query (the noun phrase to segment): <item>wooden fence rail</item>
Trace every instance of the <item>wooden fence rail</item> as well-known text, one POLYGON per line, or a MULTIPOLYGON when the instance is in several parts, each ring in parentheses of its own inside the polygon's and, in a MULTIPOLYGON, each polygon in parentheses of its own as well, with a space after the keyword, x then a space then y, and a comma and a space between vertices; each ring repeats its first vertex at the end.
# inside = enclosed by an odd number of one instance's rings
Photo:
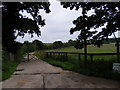
MULTIPOLYGON (((52 56, 52 54, 56 55, 55 54, 61 55, 59 54, 65 54, 66 58, 68 57, 68 54, 78 54, 78 59, 80 60, 81 59, 81 55, 84 55, 84 53, 71 52, 46 52, 46 57, 48 58, 52 56)), ((117 55, 117 53, 87 53, 88 57, 89 55, 92 63, 93 61, 93 56, 104 55, 117 55)), ((119 54, 120 56, 120 53, 119 54)))

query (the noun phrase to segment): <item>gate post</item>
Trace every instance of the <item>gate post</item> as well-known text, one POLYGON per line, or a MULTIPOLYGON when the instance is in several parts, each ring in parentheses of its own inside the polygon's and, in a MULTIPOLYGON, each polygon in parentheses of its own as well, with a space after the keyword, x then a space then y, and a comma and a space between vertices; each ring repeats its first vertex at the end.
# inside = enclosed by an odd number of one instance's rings
POLYGON ((29 62, 29 53, 27 53, 28 60, 29 62))

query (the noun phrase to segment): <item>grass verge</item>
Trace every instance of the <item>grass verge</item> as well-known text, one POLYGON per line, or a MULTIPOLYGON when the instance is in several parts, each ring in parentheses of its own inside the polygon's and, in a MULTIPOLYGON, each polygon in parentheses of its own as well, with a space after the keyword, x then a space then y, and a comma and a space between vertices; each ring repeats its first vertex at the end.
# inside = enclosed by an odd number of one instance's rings
POLYGON ((17 61, 8 61, 10 60, 2 62, 2 81, 8 79, 13 73, 16 69, 17 65, 21 62, 17 61))
POLYGON ((82 61, 78 63, 79 62, 75 63, 71 63, 70 60, 65 60, 67 59, 63 56, 48 58, 45 57, 45 52, 43 51, 39 52, 34 53, 34 55, 43 60, 49 63, 50 64, 63 68, 64 70, 68 70, 76 72, 82 74, 90 76, 101 77, 105 78, 112 79, 120 81, 120 73, 116 72, 115 73, 112 69, 113 63, 115 61, 114 59, 109 61, 108 60, 104 61, 106 60, 97 60, 92 63, 88 63, 86 64, 82 61))

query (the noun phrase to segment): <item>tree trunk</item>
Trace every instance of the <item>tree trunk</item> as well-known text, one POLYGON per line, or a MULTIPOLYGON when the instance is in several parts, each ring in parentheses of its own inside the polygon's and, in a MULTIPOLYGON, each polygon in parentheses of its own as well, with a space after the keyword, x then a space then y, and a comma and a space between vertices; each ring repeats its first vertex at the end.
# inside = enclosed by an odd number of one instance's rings
POLYGON ((87 44, 85 43, 87 43, 85 38, 84 41, 84 55, 85 63, 87 63, 87 44))
MULTIPOLYGON (((86 28, 84 26, 84 55, 85 63, 87 63, 87 43, 86 38, 87 40, 86 35, 86 28)), ((85 11, 83 6, 83 11, 82 12, 84 20, 85 20, 85 11)))
POLYGON ((119 51, 119 42, 118 40, 116 44, 117 48, 117 61, 120 62, 119 51))

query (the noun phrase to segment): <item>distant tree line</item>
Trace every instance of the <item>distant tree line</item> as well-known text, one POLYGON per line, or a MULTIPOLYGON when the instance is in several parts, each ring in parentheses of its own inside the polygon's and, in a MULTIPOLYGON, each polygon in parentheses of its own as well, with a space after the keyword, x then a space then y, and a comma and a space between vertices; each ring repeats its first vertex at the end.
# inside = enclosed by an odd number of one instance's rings
POLYGON ((72 40, 67 41, 69 42, 64 42, 64 43, 61 41, 56 41, 52 43, 46 44, 47 45, 47 49, 55 49, 67 47, 72 46, 74 46, 74 41, 72 40))
MULTIPOLYGON (((80 40, 76 40, 74 41, 70 41, 74 44, 71 44, 77 49, 82 49, 84 47, 83 42, 78 41, 80 40)), ((116 43, 116 39, 114 38, 110 38, 103 40, 99 43, 104 44, 116 43)), ((86 43, 87 41, 87 45, 94 45, 94 40, 87 40, 86 43)), ((120 38, 117 39, 120 41, 120 38)))
MULTIPOLYGON (((41 50, 52 49, 64 48, 65 47, 74 46, 74 42, 76 41, 70 40, 68 42, 64 42, 64 43, 61 41, 56 41, 52 43, 42 43, 44 42, 37 40, 35 40, 31 42, 27 41, 24 41, 24 43, 19 43, 21 47, 22 52, 27 53, 32 52, 37 50, 41 50)), ((18 43, 18 42, 17 41, 17 43, 18 43)))
MULTIPOLYGON (((16 42, 15 40, 15 45, 17 46, 14 46, 13 50, 14 50, 16 54, 15 57, 19 55, 20 57, 20 55, 24 55, 24 54, 40 50, 52 49, 56 49, 61 48, 73 46, 77 49, 82 49, 84 47, 82 43, 76 40, 70 40, 72 39, 68 40, 68 42, 56 41, 52 43, 44 43, 41 41, 37 40, 31 41, 33 42, 25 41, 23 42, 25 43, 16 42)), ((110 38, 106 40, 103 40, 102 42, 103 44, 116 43, 115 38, 110 38)), ((7 52, 5 51, 7 51, 5 47, 3 49, 3 57, 6 61, 9 57, 9 53, 7 52)), ((90 45, 94 45, 94 42, 90 41, 92 40, 87 40, 88 43, 86 44, 90 45)))
MULTIPOLYGON (((83 48, 83 44, 81 42, 74 40, 70 40, 72 39, 68 40, 68 42, 56 41, 52 43, 44 43, 41 41, 37 40, 31 41, 33 42, 25 41, 23 42, 25 43, 15 42, 16 43, 13 49, 14 49, 15 53, 19 52, 19 51, 24 54, 27 53, 32 52, 38 50, 54 49, 55 49, 67 47, 73 46, 78 49, 82 49, 83 48)), ((104 39, 102 43, 107 44, 112 43, 116 43, 115 38, 110 38, 106 40, 105 41, 104 39)), ((86 44, 91 45, 95 43, 90 40, 87 40, 88 43, 86 44)), ((4 48, 3 48, 4 50, 6 49, 4 48)))
MULTIPOLYGON (((31 41, 33 42, 25 41, 23 44, 19 43, 18 47, 19 45, 19 49, 21 45, 21 48, 22 52, 28 53, 31 52, 38 50, 54 49, 55 49, 67 47, 73 46, 77 49, 82 49, 83 48, 83 44, 81 42, 74 40, 70 40, 72 39, 68 40, 68 42, 56 41, 52 43, 44 43, 41 41, 37 40, 31 41)), ((103 40, 102 42, 103 44, 116 43, 115 38, 110 38, 106 40, 103 40)), ((94 45, 94 42, 90 41, 92 40, 87 40, 88 43, 86 44, 90 45, 94 45)))

